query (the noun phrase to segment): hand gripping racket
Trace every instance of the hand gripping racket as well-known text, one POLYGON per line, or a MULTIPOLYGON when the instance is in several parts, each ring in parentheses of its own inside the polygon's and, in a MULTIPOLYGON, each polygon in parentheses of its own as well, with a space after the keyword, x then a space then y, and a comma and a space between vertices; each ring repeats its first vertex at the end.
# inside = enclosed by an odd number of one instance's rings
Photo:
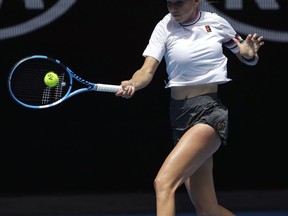
POLYGON ((115 93, 123 88, 119 85, 113 85, 96 83, 92 83, 83 79, 77 75, 66 66, 58 60, 44 55, 34 55, 22 59, 15 64, 11 70, 8 80, 8 85, 9 91, 13 99, 20 104, 28 108, 40 109, 47 108, 57 105, 69 98, 83 92, 90 91, 106 92, 115 93), (58 82, 54 87, 50 87, 45 84, 44 79, 45 75, 52 71, 58 75, 58 82), (75 89, 75 84, 82 86, 75 89), (74 80, 78 81, 73 83, 74 80))

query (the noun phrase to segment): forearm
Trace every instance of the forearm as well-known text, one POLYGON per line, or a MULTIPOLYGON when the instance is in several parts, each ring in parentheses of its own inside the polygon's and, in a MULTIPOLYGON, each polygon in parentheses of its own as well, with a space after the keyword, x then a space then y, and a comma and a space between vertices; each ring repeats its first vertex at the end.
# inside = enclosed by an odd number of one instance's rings
POLYGON ((153 77, 153 74, 150 72, 144 70, 146 69, 142 68, 141 68, 134 73, 132 77, 129 81, 135 88, 136 91, 146 87, 151 81, 153 77))
POLYGON ((141 68, 137 70, 129 81, 134 87, 136 91, 146 87, 152 80, 159 63, 155 58, 151 57, 146 57, 144 63, 141 68))

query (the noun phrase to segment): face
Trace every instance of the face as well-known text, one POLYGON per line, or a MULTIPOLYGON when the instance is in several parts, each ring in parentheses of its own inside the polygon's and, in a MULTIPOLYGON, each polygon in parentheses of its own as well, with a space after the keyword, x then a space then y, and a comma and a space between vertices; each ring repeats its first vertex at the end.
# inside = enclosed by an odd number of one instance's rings
POLYGON ((167 0, 167 6, 168 10, 177 22, 180 23, 185 21, 189 19, 193 19, 195 15, 196 11, 197 8, 199 4, 199 0, 167 0))

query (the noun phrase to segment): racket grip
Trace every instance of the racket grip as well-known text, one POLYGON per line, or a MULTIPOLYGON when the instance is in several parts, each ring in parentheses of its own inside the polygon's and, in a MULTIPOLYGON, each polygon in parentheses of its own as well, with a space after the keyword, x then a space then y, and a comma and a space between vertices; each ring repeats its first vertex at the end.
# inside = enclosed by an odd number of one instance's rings
POLYGON ((119 85, 115 85, 103 84, 97 84, 96 87, 96 91, 107 92, 115 93, 122 89, 123 88, 119 85))

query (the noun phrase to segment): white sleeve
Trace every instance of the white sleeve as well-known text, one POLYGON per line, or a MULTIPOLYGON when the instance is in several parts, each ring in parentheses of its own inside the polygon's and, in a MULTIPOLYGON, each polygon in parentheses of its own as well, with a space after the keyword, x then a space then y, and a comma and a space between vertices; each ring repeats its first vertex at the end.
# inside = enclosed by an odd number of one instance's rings
POLYGON ((153 57, 159 61, 160 63, 165 53, 165 44, 167 36, 165 29, 166 29, 165 26, 166 22, 163 22, 163 20, 159 22, 158 22, 153 31, 149 40, 149 42, 143 53, 144 58, 145 57, 149 56, 153 57))
POLYGON ((218 18, 220 25, 221 23, 222 32, 225 34, 224 37, 223 45, 229 49, 234 53, 240 52, 239 51, 239 49, 237 45, 237 44, 231 39, 235 37, 236 38, 241 42, 244 40, 241 37, 234 29, 230 24, 228 21, 223 18, 219 16, 218 18))

